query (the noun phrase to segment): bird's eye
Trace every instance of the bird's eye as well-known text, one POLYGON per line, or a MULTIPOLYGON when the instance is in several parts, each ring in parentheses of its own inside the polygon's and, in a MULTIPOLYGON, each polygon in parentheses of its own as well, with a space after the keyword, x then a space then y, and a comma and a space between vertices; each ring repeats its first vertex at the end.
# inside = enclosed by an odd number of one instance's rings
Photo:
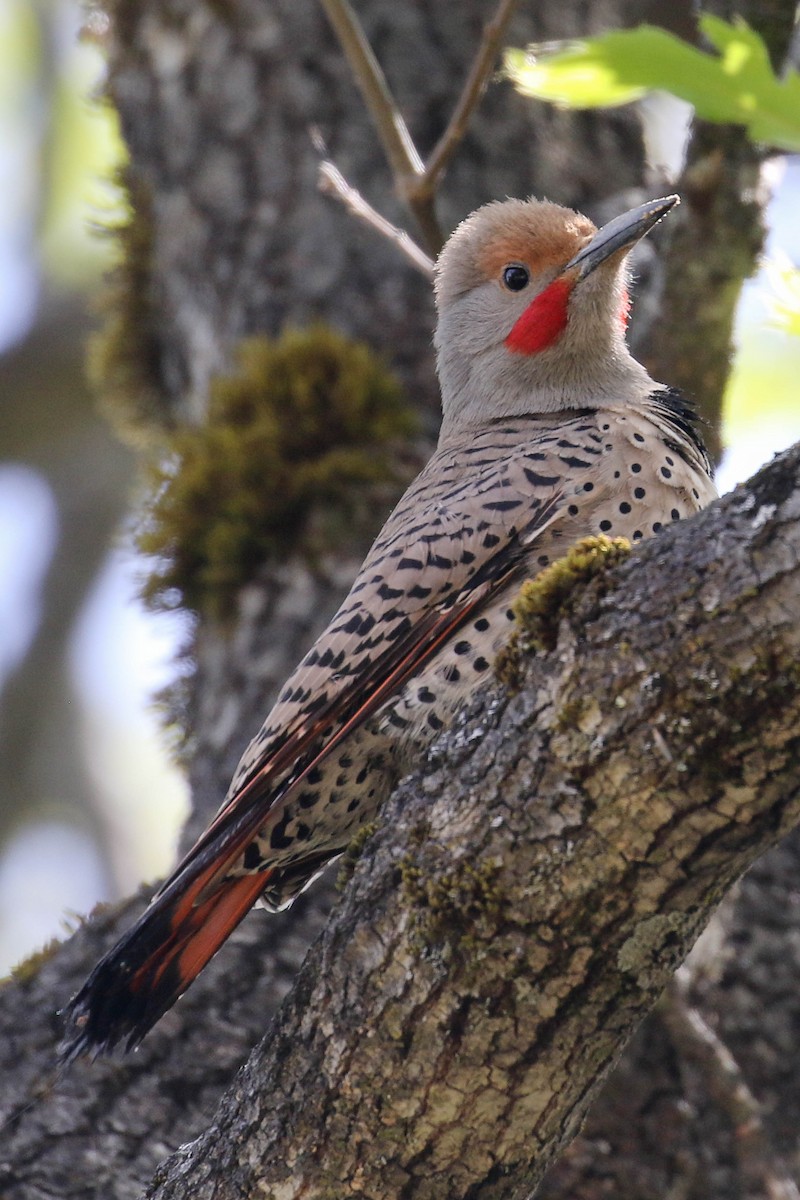
POLYGON ((525 267, 518 264, 513 264, 504 268, 502 276, 504 285, 511 291, 516 292, 523 290, 529 284, 529 272, 525 267))

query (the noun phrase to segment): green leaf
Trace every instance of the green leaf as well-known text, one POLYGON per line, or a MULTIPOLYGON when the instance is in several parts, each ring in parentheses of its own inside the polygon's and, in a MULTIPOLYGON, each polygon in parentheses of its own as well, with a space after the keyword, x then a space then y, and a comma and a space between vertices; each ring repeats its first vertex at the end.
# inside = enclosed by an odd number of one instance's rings
POLYGON ((800 150, 800 75, 792 70, 781 80, 773 72, 763 39, 740 19, 730 23, 708 14, 700 18, 700 30, 718 54, 706 53, 660 28, 644 25, 633 30, 617 31, 577 43, 553 43, 527 51, 508 50, 505 60, 506 73, 521 93, 566 106, 581 108, 614 106, 636 100, 652 90, 668 91, 693 105, 699 117, 712 121, 745 125, 751 138, 790 152, 800 150))

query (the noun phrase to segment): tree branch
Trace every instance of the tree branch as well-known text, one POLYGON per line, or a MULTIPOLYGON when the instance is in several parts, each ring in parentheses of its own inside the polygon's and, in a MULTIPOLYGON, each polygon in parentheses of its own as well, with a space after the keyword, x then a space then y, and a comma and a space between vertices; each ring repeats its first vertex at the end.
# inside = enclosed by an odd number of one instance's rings
POLYGON ((599 1082, 636 1024, 648 1011, 726 889, 750 862, 800 818, 796 768, 800 737, 797 600, 800 589, 800 446, 704 513, 647 544, 620 568, 589 585, 561 621, 556 649, 527 662, 521 693, 488 692, 440 745, 425 776, 407 781, 390 804, 340 909, 310 954, 275 1029, 253 1056, 208 1133, 174 1157, 148 1196, 223 1200, 258 1190, 281 1197, 358 1195, 376 1200, 525 1197, 579 1122, 599 1082))
POLYGON ((319 188, 324 194, 333 195, 342 202, 351 214, 387 239, 395 244, 398 248, 427 279, 433 276, 434 262, 413 240, 406 232, 395 226, 374 209, 354 187, 349 184, 341 172, 330 159, 324 157, 319 166, 319 188))
POLYGON ((436 253, 444 239, 430 204, 415 203, 413 182, 424 173, 424 165, 384 76, 348 0, 320 0, 347 58, 354 77, 376 129, 393 174, 398 194, 408 202, 430 252, 436 253))
MULTIPOLYGON (((348 0, 320 0, 337 36, 379 136, 394 178, 395 190, 408 206, 418 225, 429 253, 435 257, 443 245, 444 237, 435 213, 435 200, 439 184, 453 155, 462 141, 472 115, 486 87, 504 36, 519 0, 500 0, 495 14, 486 25, 477 51, 447 127, 424 164, 376 59, 348 0)), ((374 219, 370 223, 382 233, 387 233, 374 219)), ((341 175, 344 190, 352 190, 341 175)), ((344 196, 343 188, 336 186, 337 195, 344 196)), ((363 217, 364 213, 356 209, 356 215, 363 217)))
POLYGON ((486 26, 476 55, 472 63, 461 94, 456 104, 447 127, 425 163, 424 177, 416 184, 417 191, 433 198, 452 156, 462 141, 472 115, 484 92, 498 56, 505 34, 520 0, 500 0, 496 13, 486 26))

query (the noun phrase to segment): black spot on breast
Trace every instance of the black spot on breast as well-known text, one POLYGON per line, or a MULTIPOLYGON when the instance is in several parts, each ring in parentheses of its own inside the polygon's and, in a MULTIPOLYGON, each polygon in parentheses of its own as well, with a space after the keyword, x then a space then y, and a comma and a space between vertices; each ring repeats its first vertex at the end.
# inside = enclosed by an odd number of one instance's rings
POLYGON ((473 666, 474 670, 478 672, 482 672, 487 670, 489 665, 487 661, 484 657, 480 656, 474 661, 473 666))
POLYGON ((454 645, 454 654, 461 655, 467 654, 471 648, 469 641, 461 640, 454 645))
POLYGON ((485 618, 480 618, 474 622, 474 629, 479 632, 484 632, 488 630, 490 624, 488 619, 484 617, 485 618))
POLYGON ((620 512, 627 515, 631 512, 631 507, 630 502, 624 501, 620 503, 619 508, 620 512))
POLYGON ((300 808, 305 810, 312 807, 316 804, 319 797, 319 793, 314 791, 304 790, 297 797, 297 801, 300 808))
POLYGON ((643 487, 636 487, 634 490, 634 494, 635 498, 640 500, 645 498, 646 494, 646 489, 643 487))
POLYGON ((599 527, 602 532, 607 532, 611 530, 612 526, 612 522, 608 519, 604 519, 599 522, 599 527))

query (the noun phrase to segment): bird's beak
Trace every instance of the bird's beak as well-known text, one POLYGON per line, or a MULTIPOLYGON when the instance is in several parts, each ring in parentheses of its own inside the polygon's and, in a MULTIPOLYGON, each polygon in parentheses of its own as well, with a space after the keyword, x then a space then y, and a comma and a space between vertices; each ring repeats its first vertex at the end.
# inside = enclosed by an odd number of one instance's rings
POLYGON ((680 202, 679 196, 673 195, 663 198, 652 200, 617 217, 602 227, 587 244, 565 266, 563 274, 576 272, 576 282, 582 280, 613 255, 629 249, 652 229, 670 209, 680 202))

